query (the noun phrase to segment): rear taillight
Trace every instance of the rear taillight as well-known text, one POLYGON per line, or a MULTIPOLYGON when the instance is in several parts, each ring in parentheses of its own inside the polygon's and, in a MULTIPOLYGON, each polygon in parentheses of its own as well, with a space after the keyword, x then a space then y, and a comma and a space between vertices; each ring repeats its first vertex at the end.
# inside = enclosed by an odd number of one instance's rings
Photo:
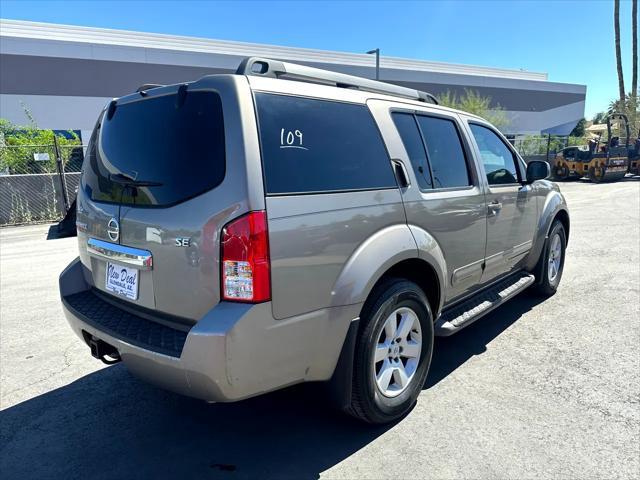
POLYGON ((266 212, 262 211, 256 211, 247 214, 231 222, 224 227, 222 233, 222 250, 221 255, 222 263, 222 300, 248 302, 262 302, 270 300, 271 294, 269 251, 266 212))

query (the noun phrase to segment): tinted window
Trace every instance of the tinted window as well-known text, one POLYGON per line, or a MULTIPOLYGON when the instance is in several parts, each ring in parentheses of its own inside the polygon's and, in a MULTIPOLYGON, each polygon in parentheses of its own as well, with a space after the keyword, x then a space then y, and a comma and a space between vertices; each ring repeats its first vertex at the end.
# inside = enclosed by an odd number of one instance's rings
POLYGON ((137 205, 158 206, 173 204, 205 192, 220 184, 225 175, 225 150, 223 116, 220 96, 211 92, 188 92, 183 102, 177 102, 176 95, 151 98, 117 106, 111 120, 104 116, 92 136, 83 170, 82 187, 93 200, 137 205), (122 175, 154 184, 135 187, 124 185, 122 175), (115 181, 120 173, 120 181, 115 181))
POLYGON ((432 189, 432 182, 423 142, 415 118, 412 114, 398 113, 394 113, 392 116, 411 162, 420 188, 423 189, 432 189))
POLYGON ((397 187, 388 156, 377 128, 366 106, 287 96, 257 93, 256 97, 266 189, 271 194, 337 191, 397 187))
POLYGON ((434 188, 440 188, 461 187, 470 185, 469 175, 464 152, 457 128, 453 121, 441 118, 429 117, 418 115, 417 119, 425 142, 429 161, 432 171, 434 188))
POLYGON ((488 183, 492 185, 518 183, 518 177, 514 155, 496 133, 486 127, 471 123, 470 127, 478 146, 487 177, 488 183))

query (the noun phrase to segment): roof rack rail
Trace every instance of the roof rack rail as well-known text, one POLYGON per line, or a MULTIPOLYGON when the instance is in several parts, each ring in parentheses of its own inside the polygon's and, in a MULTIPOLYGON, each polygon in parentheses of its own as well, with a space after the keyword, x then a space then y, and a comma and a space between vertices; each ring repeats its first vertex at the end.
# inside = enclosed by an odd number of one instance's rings
POLYGON ((418 90, 360 77, 307 66, 258 57, 246 57, 239 66, 235 74, 278 78, 286 76, 303 81, 333 85, 338 87, 358 89, 364 91, 386 94, 397 96, 429 103, 438 104, 437 100, 432 94, 418 90))
POLYGON ((137 88, 136 92, 138 93, 149 90, 155 88, 163 87, 165 85, 157 84, 144 84, 137 88))

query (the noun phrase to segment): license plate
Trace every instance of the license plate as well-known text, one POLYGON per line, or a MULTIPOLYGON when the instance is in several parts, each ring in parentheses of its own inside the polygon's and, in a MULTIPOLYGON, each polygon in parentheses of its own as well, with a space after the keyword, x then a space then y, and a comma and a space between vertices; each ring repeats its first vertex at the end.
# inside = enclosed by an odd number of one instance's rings
POLYGON ((138 286, 139 270, 132 268, 107 262, 105 286, 107 290, 130 299, 135 300, 138 298, 138 286))

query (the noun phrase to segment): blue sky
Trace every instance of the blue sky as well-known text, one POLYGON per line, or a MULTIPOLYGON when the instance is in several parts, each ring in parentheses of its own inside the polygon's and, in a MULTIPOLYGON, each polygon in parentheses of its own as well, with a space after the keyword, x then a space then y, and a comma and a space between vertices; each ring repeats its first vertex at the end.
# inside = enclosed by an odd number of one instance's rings
MULTIPOLYGON (((386 55, 459 63, 522 69, 549 73, 549 80, 587 85, 586 118, 604 109, 617 94, 613 31, 613 0, 557 1, 496 1, 344 2, 279 2, 103 1, 28 1, 0 0, 0 17, 5 18, 121 29, 354 52, 361 52, 377 47, 386 55)), ((631 89, 631 2, 623 0, 621 4, 622 45, 626 88, 631 89)))

